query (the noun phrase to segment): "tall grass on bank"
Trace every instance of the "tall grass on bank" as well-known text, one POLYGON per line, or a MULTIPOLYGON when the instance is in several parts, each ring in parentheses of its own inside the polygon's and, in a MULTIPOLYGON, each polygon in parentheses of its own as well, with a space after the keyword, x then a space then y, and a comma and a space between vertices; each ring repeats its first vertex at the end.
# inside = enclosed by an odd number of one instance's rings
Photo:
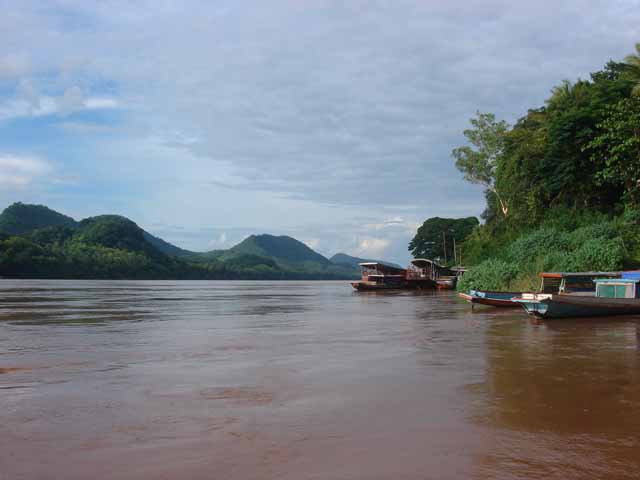
POLYGON ((587 218, 567 217, 557 218, 515 238, 510 242, 506 234, 492 243, 485 233, 478 232, 468 240, 469 250, 479 253, 482 258, 461 278, 457 289, 464 291, 472 289, 516 291, 535 290, 539 285, 538 273, 544 271, 615 271, 625 268, 636 268, 640 263, 640 212, 629 211, 618 217, 591 216, 587 218))

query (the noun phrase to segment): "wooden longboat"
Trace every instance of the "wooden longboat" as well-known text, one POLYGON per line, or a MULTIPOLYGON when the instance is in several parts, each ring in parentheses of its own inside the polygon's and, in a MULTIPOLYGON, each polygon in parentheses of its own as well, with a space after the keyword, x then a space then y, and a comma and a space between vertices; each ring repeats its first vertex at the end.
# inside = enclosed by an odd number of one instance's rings
POLYGON ((459 293, 458 295, 473 305, 476 304, 507 308, 517 308, 521 305, 512 301, 512 298, 521 296, 523 292, 504 292, 492 291, 470 290, 469 293, 459 293))
POLYGON ((360 264, 362 274, 361 281, 351 282, 352 287, 358 291, 369 291, 396 290, 408 288, 406 270, 379 262, 366 262, 360 264))
MULTIPOLYGON (((618 278, 614 276, 592 279, 595 288, 593 292, 568 292, 562 289, 558 292, 550 293, 525 293, 513 300, 522 306, 528 314, 541 318, 591 317, 640 314, 640 293, 638 276, 637 272, 614 273, 618 278)), ((610 276, 613 272, 608 272, 610 276)))
MULTIPOLYGON (((594 280, 600 278, 615 278, 620 277, 620 272, 576 272, 572 273, 558 272, 543 272, 538 275, 541 277, 541 285, 539 290, 539 294, 558 294, 578 296, 594 296, 596 288, 594 280)), ((517 298, 529 297, 535 293, 470 290, 469 293, 460 293, 459 296, 472 304, 478 304, 489 305, 499 307, 514 307, 523 306, 522 302, 517 302, 512 299, 517 298)))
POLYGON ((522 305, 528 314, 532 315, 539 318, 561 318, 611 316, 640 314, 640 299, 611 298, 605 299, 597 297, 592 297, 569 295, 549 295, 542 299, 538 294, 532 298, 523 297, 513 300, 522 305))

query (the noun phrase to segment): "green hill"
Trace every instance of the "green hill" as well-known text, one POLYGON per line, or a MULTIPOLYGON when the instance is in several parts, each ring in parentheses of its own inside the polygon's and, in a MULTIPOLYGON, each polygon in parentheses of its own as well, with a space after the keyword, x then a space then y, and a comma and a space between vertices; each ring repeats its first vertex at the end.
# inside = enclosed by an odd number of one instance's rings
POLYGON ((56 226, 63 226, 73 228, 77 226, 77 222, 72 218, 57 212, 43 205, 33 205, 17 202, 6 208, 0 215, 0 231, 12 235, 19 235, 27 233, 40 228, 56 226))
POLYGON ((328 259, 313 250, 303 243, 289 236, 276 236, 265 234, 260 235, 252 235, 222 254, 220 258, 224 261, 229 260, 239 255, 253 255, 272 259, 282 266, 289 267, 299 267, 303 266, 325 268, 333 265, 328 259))
POLYGON ((86 278, 119 279, 345 279, 354 277, 352 269, 334 264, 302 243, 290 237, 277 237, 269 235, 252 236, 229 250, 197 253, 184 250, 146 232, 130 219, 116 215, 102 215, 88 218, 79 222, 44 206, 16 203, 7 208, 0 216, 0 276, 24 278, 86 278))
MULTIPOLYGON (((0 215, 0 232, 12 235, 22 235, 29 234, 37 230, 47 229, 47 231, 38 233, 39 239, 44 240, 43 236, 55 234, 47 227, 67 227, 73 229, 78 228, 82 223, 42 205, 25 204, 18 201, 6 208, 0 215)), ((195 253, 176 246, 141 229, 145 241, 166 255, 177 257, 191 255, 195 253)), ((121 223, 121 234, 129 228, 131 234, 138 235, 139 231, 134 233, 131 225, 124 226, 126 218, 112 215, 106 215, 84 220, 84 228, 90 223, 95 224, 97 219, 102 226, 93 226, 94 229, 98 228, 105 229, 117 229, 117 223, 121 223), (116 217, 121 220, 116 222, 116 217)), ((138 237, 134 243, 138 243, 137 248, 141 248, 143 244, 138 237)), ((108 243, 114 244, 113 237, 108 243)), ((113 231, 113 235, 117 236, 118 232, 113 231)))
POLYGON ((78 241, 89 244, 141 253, 156 259, 164 257, 163 253, 146 239, 144 230, 132 221, 124 217, 116 215, 102 215, 85 219, 80 222, 78 230, 74 237, 78 241))

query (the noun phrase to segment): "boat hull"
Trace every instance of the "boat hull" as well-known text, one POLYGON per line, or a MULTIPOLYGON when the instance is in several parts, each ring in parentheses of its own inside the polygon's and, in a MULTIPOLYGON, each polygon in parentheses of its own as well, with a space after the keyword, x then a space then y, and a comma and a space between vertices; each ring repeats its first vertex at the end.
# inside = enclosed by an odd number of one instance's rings
POLYGON ((465 300, 473 305, 488 305, 492 307, 511 308, 519 308, 521 305, 511 300, 514 297, 522 296, 522 292, 489 292, 477 290, 472 290, 468 293, 459 293, 460 298, 464 298, 465 300))
POLYGON ((434 280, 426 278, 421 278, 417 279, 407 279, 406 289, 428 290, 436 288, 436 283, 434 280))
POLYGON ((514 300, 523 307, 528 314, 541 318, 561 318, 584 317, 612 316, 621 315, 635 315, 640 314, 640 299, 611 298, 591 297, 567 295, 552 295, 547 298, 539 299, 519 298, 514 300))
POLYGON ((352 287, 357 291, 372 291, 395 290, 400 290, 408 288, 403 285, 382 284, 378 283, 366 282, 351 282, 352 287))
POLYGON ((523 292, 504 292, 482 291, 471 290, 469 293, 459 293, 460 297, 473 304, 477 304, 505 308, 517 308, 521 305, 512 301, 512 297, 519 297, 523 292))
POLYGON ((457 279, 456 278, 453 278, 449 279, 436 279, 435 281, 437 289, 452 290, 456 288, 457 279))

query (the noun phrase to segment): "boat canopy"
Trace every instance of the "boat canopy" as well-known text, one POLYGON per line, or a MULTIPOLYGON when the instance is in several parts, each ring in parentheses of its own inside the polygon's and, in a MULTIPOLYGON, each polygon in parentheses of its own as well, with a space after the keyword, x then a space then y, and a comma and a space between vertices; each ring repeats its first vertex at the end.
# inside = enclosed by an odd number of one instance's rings
POLYGON ((415 259, 411 260, 411 264, 418 268, 426 268, 431 265, 433 265, 437 267, 438 268, 442 268, 442 266, 433 260, 429 259, 421 258, 417 258, 419 259, 415 259))
POLYGON ((594 280, 601 278, 620 278, 620 272, 601 272, 592 271, 588 272, 543 272, 539 274, 542 279, 540 290, 541 293, 549 294, 564 293, 591 294, 595 291, 595 285, 594 280))
POLYGON ((591 271, 589 272, 542 272, 538 275, 543 278, 562 278, 583 277, 615 278, 619 278, 622 274, 619 272, 603 272, 591 271))
POLYGON ((359 264, 363 270, 374 270, 382 274, 391 275, 403 275, 406 271, 405 269, 393 266, 379 262, 364 262, 359 264))
POLYGON ((621 272, 621 278, 626 279, 633 279, 640 280, 640 271, 635 270, 637 271, 625 271, 621 272))

